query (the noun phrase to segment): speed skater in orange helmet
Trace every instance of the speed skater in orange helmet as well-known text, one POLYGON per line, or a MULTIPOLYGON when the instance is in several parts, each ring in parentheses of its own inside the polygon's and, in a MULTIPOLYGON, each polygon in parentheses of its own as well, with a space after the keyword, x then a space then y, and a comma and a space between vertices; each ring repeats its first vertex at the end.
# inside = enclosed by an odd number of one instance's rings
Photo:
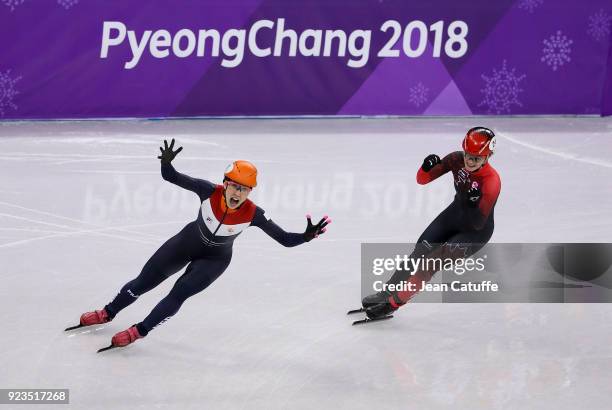
POLYGON ((332 221, 326 215, 315 224, 307 214, 306 230, 301 233, 286 232, 266 215, 265 211, 247 198, 257 185, 258 169, 251 163, 242 159, 232 162, 225 170, 222 185, 184 175, 176 171, 171 163, 182 148, 174 149, 174 139, 169 143, 164 139, 164 147, 160 147, 161 172, 163 179, 198 194, 200 206, 196 220, 187 224, 182 230, 163 244, 149 259, 138 276, 124 285, 115 298, 102 309, 82 314, 79 325, 74 328, 108 322, 140 296, 156 287, 166 279, 186 266, 185 272, 180 276, 167 296, 162 299, 142 321, 115 335, 108 348, 125 346, 145 336, 154 328, 172 317, 188 298, 204 290, 222 274, 230 264, 234 240, 248 227, 256 226, 285 247, 294 247, 308 242, 326 232, 326 226, 332 221))

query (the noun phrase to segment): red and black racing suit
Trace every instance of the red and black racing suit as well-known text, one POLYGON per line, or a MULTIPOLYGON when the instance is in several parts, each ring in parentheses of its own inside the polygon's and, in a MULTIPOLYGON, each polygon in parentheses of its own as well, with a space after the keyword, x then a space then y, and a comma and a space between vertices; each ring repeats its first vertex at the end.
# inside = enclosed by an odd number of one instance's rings
MULTIPOLYGON (((464 167, 464 151, 457 151, 447 155, 440 162, 427 172, 420 168, 416 177, 418 183, 422 185, 429 183, 447 173, 452 172, 456 194, 452 203, 435 218, 420 236, 411 257, 416 258, 422 256, 448 258, 465 258, 477 252, 487 243, 493 234, 494 226, 494 208, 501 190, 501 182, 498 173, 488 162, 475 172, 469 172, 464 167), (480 201, 475 204, 467 199, 467 191, 472 187, 481 189, 480 201)), ((398 283, 402 281, 409 281, 418 285, 413 288, 420 289, 420 281, 429 281, 436 271, 429 270, 417 270, 416 272, 396 271, 388 283, 398 283)), ((395 308, 406 303, 417 291, 396 291, 389 299, 390 304, 395 308)))

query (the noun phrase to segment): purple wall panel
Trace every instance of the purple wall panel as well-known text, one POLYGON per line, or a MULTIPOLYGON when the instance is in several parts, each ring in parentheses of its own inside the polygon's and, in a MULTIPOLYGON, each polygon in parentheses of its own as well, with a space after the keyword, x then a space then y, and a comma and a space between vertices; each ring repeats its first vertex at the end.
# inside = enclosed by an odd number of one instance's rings
POLYGON ((511 0, 481 1, 432 0, 427 2, 384 0, 345 1, 313 0, 294 2, 275 0, 248 0, 198 1, 152 0, 134 3, 117 0, 0 0, 0 119, 254 115, 369 115, 612 114, 612 57, 611 50, 612 3, 608 0, 511 0), (294 31, 296 36, 294 54, 291 45, 294 31), (387 44, 395 32, 398 41, 387 44))

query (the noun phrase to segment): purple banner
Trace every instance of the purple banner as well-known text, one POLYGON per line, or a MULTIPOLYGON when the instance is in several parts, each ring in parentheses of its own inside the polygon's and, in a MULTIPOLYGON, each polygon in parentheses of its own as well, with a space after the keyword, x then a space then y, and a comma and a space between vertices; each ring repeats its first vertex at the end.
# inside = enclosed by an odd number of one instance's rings
POLYGON ((132 2, 116 0, 0 0, 0 119, 90 118, 95 117, 161 117, 274 115, 452 115, 612 114, 612 2, 608 0, 511 0, 484 1, 431 0, 426 2, 381 0, 345 1, 228 0, 220 1, 155 0, 132 2))

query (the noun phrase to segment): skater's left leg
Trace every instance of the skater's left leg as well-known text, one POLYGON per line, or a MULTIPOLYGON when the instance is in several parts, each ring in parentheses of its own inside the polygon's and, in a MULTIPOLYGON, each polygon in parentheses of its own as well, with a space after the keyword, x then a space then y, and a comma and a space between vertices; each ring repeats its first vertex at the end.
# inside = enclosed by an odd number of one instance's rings
MULTIPOLYGON (((462 231, 459 227, 457 221, 461 218, 460 210, 455 203, 451 203, 448 207, 437 216, 428 226, 420 236, 417 241, 414 248, 409 257, 416 259, 427 256, 438 248, 442 244, 451 240, 453 237, 462 233, 462 231)), ((387 283, 397 284, 405 280, 409 279, 412 272, 398 269, 392 276, 387 283)))
POLYGON ((111 302, 107 304, 104 308, 111 320, 122 310, 136 301, 139 296, 155 288, 169 277, 177 272, 187 265, 191 259, 189 253, 185 251, 187 242, 198 240, 189 228, 190 224, 174 236, 166 241, 149 259, 145 264, 138 276, 124 285, 119 292, 111 302))
MULTIPOLYGON (((460 209, 452 202, 448 207, 441 212, 428 226, 418 239, 413 250, 410 255, 410 258, 416 259, 427 255, 436 250, 442 244, 461 232, 457 222, 460 218, 460 209)), ((388 303, 389 298, 397 294, 384 290, 374 294, 368 295, 362 299, 362 305, 365 310, 377 305, 381 309, 379 305, 388 303)), ((397 269, 387 283, 396 285, 411 279, 412 270, 406 269, 397 269)), ((397 307, 387 306, 386 310, 393 311, 397 307)), ((396 296, 396 304, 403 304, 396 296)))
MULTIPOLYGON (((449 240, 426 255, 429 258, 438 258, 442 260, 450 259, 455 260, 468 258, 477 252, 488 243, 493 233, 494 226, 492 222, 480 230, 476 230, 464 231, 452 236, 449 240)), ((428 282, 438 270, 431 269, 419 269, 409 277, 408 282, 414 283, 413 288, 419 289, 422 282, 428 282)), ((403 290, 395 293, 390 299, 391 306, 396 308, 408 302, 418 291, 403 290)))
POLYGON ((168 295, 162 299, 146 318, 136 326, 140 335, 144 337, 155 327, 164 322, 177 313, 184 302, 190 297, 204 290, 220 276, 227 268, 231 260, 231 256, 227 257, 210 259, 199 259, 195 260, 189 264, 185 272, 177 281, 168 295))
MULTIPOLYGON (((414 273, 410 273, 404 281, 408 284, 403 290, 395 292, 384 291, 376 294, 371 297, 372 302, 365 309, 367 316, 373 319, 384 317, 392 313, 405 304, 413 297, 417 294, 423 282, 428 282, 438 270, 433 269, 417 269, 414 273)), ((450 259, 454 260, 467 258, 480 250, 489 240, 493 231, 493 225, 489 226, 480 231, 469 231, 461 232, 453 236, 446 242, 440 246, 438 246, 424 256, 431 259, 438 259, 443 260, 450 259)))

